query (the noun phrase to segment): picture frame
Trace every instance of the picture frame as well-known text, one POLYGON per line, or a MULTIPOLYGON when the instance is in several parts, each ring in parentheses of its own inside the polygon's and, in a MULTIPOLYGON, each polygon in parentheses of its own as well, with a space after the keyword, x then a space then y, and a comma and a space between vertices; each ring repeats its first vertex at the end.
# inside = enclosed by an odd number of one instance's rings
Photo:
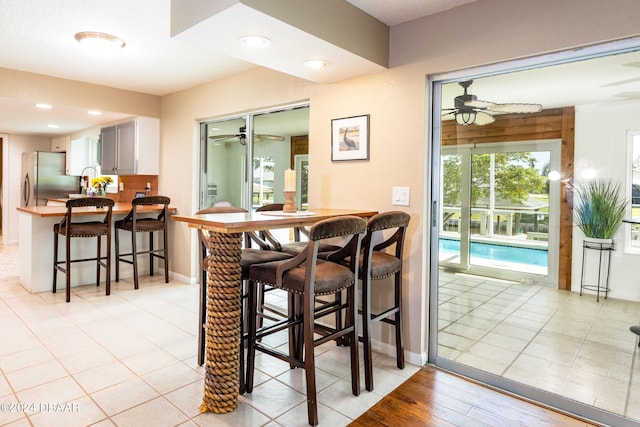
POLYGON ((336 119, 332 119, 331 124, 332 129, 331 146, 331 161, 338 161, 363 160, 369 160, 369 115, 362 115, 336 119))

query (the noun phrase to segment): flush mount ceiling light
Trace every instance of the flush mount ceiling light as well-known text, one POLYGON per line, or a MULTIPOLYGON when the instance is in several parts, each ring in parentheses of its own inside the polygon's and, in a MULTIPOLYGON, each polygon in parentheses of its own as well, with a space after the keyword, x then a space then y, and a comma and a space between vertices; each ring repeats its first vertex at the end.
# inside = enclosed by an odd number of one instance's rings
POLYGON ((125 42, 119 38, 109 34, 97 32, 80 32, 75 35, 75 38, 87 53, 95 57, 106 58, 114 55, 125 46, 125 42))
POLYGON ((88 113, 90 115, 98 116, 102 115, 102 112, 101 111, 93 110, 89 110, 88 113))
POLYGON ((247 35, 249 36, 244 36, 238 39, 238 43, 243 47, 256 48, 261 48, 269 46, 271 44, 271 40, 267 37, 255 35, 247 35))
POLYGON ((309 61, 305 61, 302 65, 307 68, 318 69, 325 68, 329 66, 331 64, 327 61, 323 60, 307 60, 309 61))
POLYGON ((37 103, 36 106, 37 108, 42 109, 51 109, 52 107, 52 105, 44 103, 37 103))

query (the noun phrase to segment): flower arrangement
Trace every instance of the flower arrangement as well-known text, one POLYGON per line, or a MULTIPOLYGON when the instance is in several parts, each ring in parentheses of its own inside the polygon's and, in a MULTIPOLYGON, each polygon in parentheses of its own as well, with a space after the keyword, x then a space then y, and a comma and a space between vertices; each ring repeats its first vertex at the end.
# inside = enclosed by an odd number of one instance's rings
POLYGON ((92 178, 91 183, 92 187, 97 188, 99 183, 102 188, 106 188, 107 186, 108 185, 113 183, 113 179, 111 177, 107 176, 102 176, 98 177, 92 178))
POLYGON ((108 176, 99 176, 101 177, 96 177, 91 180, 91 185, 95 190, 95 194, 100 197, 106 197, 106 189, 109 184, 113 183, 113 179, 108 176))

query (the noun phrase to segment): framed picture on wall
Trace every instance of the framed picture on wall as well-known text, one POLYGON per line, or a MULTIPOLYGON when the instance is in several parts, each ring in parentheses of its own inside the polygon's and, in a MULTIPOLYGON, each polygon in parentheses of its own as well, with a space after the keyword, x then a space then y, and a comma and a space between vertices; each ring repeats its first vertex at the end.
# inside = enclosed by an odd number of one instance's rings
POLYGON ((331 161, 337 161, 360 160, 369 160, 369 115, 356 116, 331 120, 332 129, 331 148, 331 161))

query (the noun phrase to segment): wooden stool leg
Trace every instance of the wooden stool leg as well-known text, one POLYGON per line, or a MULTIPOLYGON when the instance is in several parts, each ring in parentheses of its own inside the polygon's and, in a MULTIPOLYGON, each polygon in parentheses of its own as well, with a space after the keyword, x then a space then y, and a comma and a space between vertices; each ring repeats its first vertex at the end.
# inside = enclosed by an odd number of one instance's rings
POLYGON ((165 228, 163 231, 164 242, 163 243, 164 266, 165 272, 165 283, 169 283, 169 256, 168 247, 169 249, 168 242, 168 230, 165 228))
POLYGON ((96 286, 100 286, 100 282, 101 256, 101 236, 97 236, 97 240, 96 271, 96 286))
POLYGON ((115 281, 119 283, 119 265, 120 261, 119 248, 119 229, 115 228, 115 252, 116 260, 115 258, 116 263, 115 270, 115 281))
POLYGON ((154 237, 153 239, 154 232, 149 232, 149 268, 150 276, 154 275, 153 265, 154 251, 154 237))
POLYGON ((134 289, 139 289, 138 278, 137 257, 136 238, 136 234, 135 230, 132 230, 131 234, 132 238, 132 255, 133 267, 134 285, 134 289))
POLYGON ((199 319, 198 332, 198 363, 201 367, 204 363, 205 357, 205 327, 206 317, 207 279, 207 273, 203 270, 201 274, 200 293, 199 319))
POLYGON ((70 290, 71 286, 70 261, 71 258, 70 253, 70 237, 67 229, 66 238, 66 246, 65 250, 66 256, 65 264, 66 270, 66 302, 70 302, 70 290))
POLYGON ((106 246, 107 250, 106 259, 106 275, 105 273, 106 281, 106 287, 105 285, 106 291, 106 295, 110 295, 111 263, 111 234, 109 231, 107 234, 107 242, 106 246))
POLYGON ((58 253, 58 238, 59 234, 55 232, 54 233, 54 248, 53 261, 54 259, 53 268, 53 278, 52 289, 53 293, 56 293, 57 287, 57 275, 58 253))
POLYGON ((374 387, 373 382, 373 370, 371 338, 371 300, 370 289, 371 285, 368 277, 362 277, 362 326, 364 362, 365 384, 366 391, 372 391, 374 387))
POLYGON ((304 366, 306 382, 307 409, 308 411, 308 423, 313 426, 318 425, 317 398, 317 392, 315 372, 315 359, 314 336, 314 295, 310 295, 306 292, 303 296, 303 308, 302 306, 303 325, 302 329, 304 350, 304 366))
POLYGON ((397 366, 399 369, 403 369, 405 364, 404 355, 403 332, 402 307, 402 272, 400 271, 395 274, 395 305, 397 310, 395 314, 395 324, 396 346, 396 350, 397 366))

